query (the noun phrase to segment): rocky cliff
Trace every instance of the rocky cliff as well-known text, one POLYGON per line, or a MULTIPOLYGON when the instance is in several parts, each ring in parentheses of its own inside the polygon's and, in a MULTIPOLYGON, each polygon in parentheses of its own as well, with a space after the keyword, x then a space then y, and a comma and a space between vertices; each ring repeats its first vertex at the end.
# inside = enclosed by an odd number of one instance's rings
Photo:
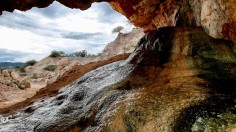
MULTIPOLYGON (((202 26, 209 35, 215 38, 223 38, 232 40, 236 42, 236 2, 233 0, 129 0, 131 1, 123 0, 90 0, 86 1, 82 0, 56 0, 59 2, 70 8, 75 8, 86 9, 90 7, 93 2, 100 2, 102 1, 109 2, 112 7, 117 11, 126 16, 135 26, 143 28, 144 31, 148 32, 148 31, 162 27, 177 26, 202 26)), ((33 7, 45 7, 51 4, 55 0, 40 0, 42 1, 34 0, 0 0, 0 12, 5 11, 12 11, 15 9, 24 10, 28 10, 33 7)))
POLYGON ((184 27, 179 28, 163 28, 150 32, 139 41, 138 47, 130 56, 127 60, 113 63, 99 68, 86 74, 73 83, 61 89, 56 96, 37 100, 28 106, 10 114, 2 115, 0 126, 1 131, 68 131, 151 131, 155 132, 164 131, 168 132, 173 131, 225 131, 233 128, 236 122, 235 104, 236 88, 236 54, 233 43, 229 41, 214 39, 206 34, 202 28, 184 27))
POLYGON ((133 52, 137 46, 138 41, 144 36, 144 33, 138 28, 134 28, 131 32, 127 33, 119 33, 116 39, 113 41, 107 44, 106 46, 99 57, 98 56, 97 60, 104 60, 115 56, 120 54, 124 54, 133 52))
MULTIPOLYGON (((236 92, 236 60, 235 37, 235 0, 184 0, 180 1, 168 0, 109 0, 110 5, 116 10, 127 17, 133 23, 137 26, 141 27, 147 32, 145 36, 141 38, 135 51, 125 60, 112 63, 96 69, 86 74, 73 83, 60 90, 55 96, 38 99, 25 107, 21 107, 15 112, 1 115, 0 131, 102 131, 137 131, 141 132, 146 131, 160 132, 213 131, 235 131, 236 117, 236 104, 235 100, 236 92)), ((14 9, 27 10, 34 6, 41 7, 47 7, 53 0, 45 0, 41 1, 35 0, 0 0, 0 10, 5 11, 13 11, 14 9)), ((99 0, 91 0, 87 1, 81 0, 57 0, 68 7, 84 9, 88 8, 94 1, 99 2, 99 0)))

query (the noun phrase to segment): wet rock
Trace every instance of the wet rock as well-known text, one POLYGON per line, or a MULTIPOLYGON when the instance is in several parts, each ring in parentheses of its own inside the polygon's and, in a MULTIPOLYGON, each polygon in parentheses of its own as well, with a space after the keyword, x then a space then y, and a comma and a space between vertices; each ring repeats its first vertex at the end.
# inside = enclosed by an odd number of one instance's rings
MULTIPOLYGON (((18 110, 15 112, 0 116, 5 121, 0 123, 0 131, 99 131, 189 131, 194 130, 200 119, 209 122, 203 123, 212 125, 217 115, 227 117, 227 115, 235 116, 236 74, 235 68, 236 64, 236 55, 233 43, 229 41, 215 39, 207 35, 202 28, 196 27, 180 27, 178 28, 163 28, 149 32, 140 41, 136 49, 127 60, 115 62, 96 69, 86 74, 73 83, 60 90, 57 96, 45 98, 43 102, 39 99, 25 109, 18 110), (14 119, 8 118, 13 116, 14 119)), ((228 123, 227 128, 222 128, 222 130, 233 127, 232 123, 228 123)), ((207 126, 202 126, 205 127, 195 130, 208 130, 207 126)), ((228 122, 232 119, 227 118, 228 122)), ((218 118, 221 120, 226 118, 218 118)))

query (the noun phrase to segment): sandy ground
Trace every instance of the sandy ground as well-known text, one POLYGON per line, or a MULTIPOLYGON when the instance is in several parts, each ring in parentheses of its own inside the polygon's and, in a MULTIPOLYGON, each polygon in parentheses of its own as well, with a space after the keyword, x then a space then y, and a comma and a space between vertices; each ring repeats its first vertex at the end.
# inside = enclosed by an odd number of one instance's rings
POLYGON ((118 55, 107 60, 99 61, 95 62, 91 62, 87 64, 83 65, 77 65, 70 70, 66 72, 61 76, 54 82, 44 87, 42 85, 32 84, 32 88, 30 88, 23 90, 15 90, 17 91, 16 93, 12 92, 8 95, 3 95, 8 97, 13 100, 9 101, 4 101, 0 102, 0 113, 6 113, 25 106, 28 105, 35 100, 39 98, 47 98, 47 97, 55 95, 59 89, 73 82, 88 72, 104 65, 121 60, 127 59, 126 58, 130 55, 128 54, 121 54, 123 55, 118 55))
POLYGON ((15 104, 23 101, 34 96, 41 88, 46 87, 43 85, 36 84, 32 84, 30 85, 33 87, 22 90, 11 90, 11 92, 5 92, 1 93, 2 97, 5 98, 5 101, 1 101, 0 104, 0 108, 4 109, 11 106, 15 104))

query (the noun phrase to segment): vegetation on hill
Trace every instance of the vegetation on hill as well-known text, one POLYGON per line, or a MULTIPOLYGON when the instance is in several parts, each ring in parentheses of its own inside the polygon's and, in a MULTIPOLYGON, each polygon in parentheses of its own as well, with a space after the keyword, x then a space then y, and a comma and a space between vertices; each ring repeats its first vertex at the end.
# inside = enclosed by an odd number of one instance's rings
POLYGON ((57 66, 55 65, 49 65, 44 68, 42 69, 53 72, 54 71, 56 70, 57 66))
POLYGON ((122 26, 119 26, 115 27, 112 31, 113 35, 115 33, 119 33, 125 28, 122 26))
POLYGON ((24 67, 31 66, 35 65, 37 62, 36 60, 28 60, 30 61, 26 61, 24 67))
POLYGON ((63 51, 59 51, 53 50, 49 56, 50 57, 60 57, 64 56, 65 53, 63 51))
POLYGON ((54 58, 59 57, 95 57, 100 55, 100 53, 95 55, 96 54, 90 54, 85 50, 77 51, 72 53, 66 54, 65 52, 61 51, 53 50, 49 56, 50 57, 54 58))
POLYGON ((31 60, 26 61, 24 65, 19 68, 19 71, 24 73, 25 71, 25 67, 32 66, 36 64, 37 62, 37 61, 33 59, 31 60))

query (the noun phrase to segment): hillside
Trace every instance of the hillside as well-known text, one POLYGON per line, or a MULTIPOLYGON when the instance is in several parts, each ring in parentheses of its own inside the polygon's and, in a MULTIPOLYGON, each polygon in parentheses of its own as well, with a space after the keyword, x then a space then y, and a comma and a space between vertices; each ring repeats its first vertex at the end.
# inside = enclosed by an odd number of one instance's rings
POLYGON ((105 61, 88 63, 80 68, 77 67, 64 75, 61 79, 38 92, 35 96, 21 103, 0 110, 0 112, 11 112, 13 113, 3 115, 4 123, 0 123, 0 131, 6 131, 10 130, 15 131, 19 130, 26 131, 83 131, 134 131, 138 130, 141 132, 145 131, 158 132, 198 131, 207 130, 208 132, 217 130, 222 131, 234 130, 236 119, 235 113, 236 59, 236 55, 231 42, 223 40, 214 39, 206 34, 203 29, 198 27, 192 28, 173 27, 171 28, 164 28, 151 32, 143 37, 135 51, 125 60, 127 56, 122 59, 118 57, 113 58, 114 61, 109 60, 105 61), (211 45, 217 42, 217 46, 211 45), (18 108, 16 112, 12 111, 18 108))
POLYGON ((137 28, 134 28, 131 32, 127 33, 119 33, 116 39, 108 44, 106 46, 99 57, 97 58, 98 60, 101 59, 101 60, 109 58, 115 56, 119 54, 130 53, 134 51, 136 47, 138 42, 144 35, 144 34, 141 29, 137 28))
POLYGON ((105 49, 102 52, 100 56, 96 57, 97 56, 77 57, 47 57, 39 61, 33 66, 28 66, 25 68, 25 72, 21 72, 16 69, 12 69, 4 70, 2 74, 0 74, 0 108, 6 108, 33 96, 36 97, 50 94, 55 92, 63 86, 67 85, 75 80, 87 72, 96 68, 103 65, 107 64, 127 58, 128 54, 133 51, 136 46, 138 39, 131 39, 136 37, 140 38, 144 33, 138 29, 135 29, 129 33, 123 34, 119 34, 115 40, 107 45, 105 49), (128 40, 132 40, 132 43, 128 43, 128 40), (116 46, 118 48, 113 49, 112 46, 116 46), (130 49, 124 51, 128 46, 130 49), (50 66, 50 69, 44 69, 50 66), (25 88, 26 82, 28 87, 25 88))

